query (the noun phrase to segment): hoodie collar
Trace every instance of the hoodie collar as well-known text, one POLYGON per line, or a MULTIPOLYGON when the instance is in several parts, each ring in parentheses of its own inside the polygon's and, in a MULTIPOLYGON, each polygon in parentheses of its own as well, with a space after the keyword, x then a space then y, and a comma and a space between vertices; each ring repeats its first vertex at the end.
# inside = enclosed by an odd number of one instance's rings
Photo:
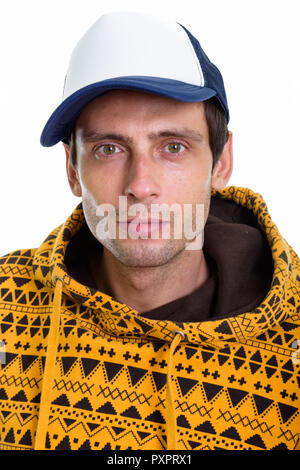
POLYGON ((221 348, 229 341, 238 341, 243 342, 250 340, 284 320, 291 309, 295 308, 295 303, 289 303, 286 295, 292 263, 292 256, 288 246, 271 219, 264 201, 260 195, 246 188, 231 186, 222 191, 212 191, 212 200, 217 199, 231 201, 237 206, 241 206, 248 210, 250 217, 255 219, 259 227, 265 234, 268 241, 272 256, 274 271, 270 288, 264 300, 253 310, 233 317, 199 322, 189 322, 185 323, 163 320, 153 320, 142 317, 140 313, 110 296, 91 287, 82 284, 70 276, 67 270, 65 262, 66 251, 71 239, 76 235, 82 226, 86 224, 81 202, 75 209, 65 223, 53 230, 36 251, 33 260, 33 267, 36 280, 54 290, 56 277, 62 278, 64 283, 62 291, 64 306, 72 306, 78 317, 83 319, 88 317, 94 325, 93 330, 94 334, 105 334, 131 340, 142 341, 148 338, 159 341, 172 342, 175 332, 180 328, 185 334, 185 342, 192 344, 221 348))

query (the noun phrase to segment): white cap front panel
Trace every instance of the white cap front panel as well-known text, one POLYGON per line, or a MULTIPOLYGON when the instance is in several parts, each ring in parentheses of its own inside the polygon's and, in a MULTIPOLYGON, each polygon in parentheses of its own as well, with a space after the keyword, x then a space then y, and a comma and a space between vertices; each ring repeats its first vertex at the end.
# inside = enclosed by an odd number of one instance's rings
POLYGON ((79 42, 73 52, 66 78, 63 99, 85 86, 104 80, 124 76, 151 76, 182 81, 193 85, 204 86, 204 79, 200 65, 188 36, 180 25, 163 21, 154 17, 140 13, 122 12, 103 15, 88 31, 79 42))

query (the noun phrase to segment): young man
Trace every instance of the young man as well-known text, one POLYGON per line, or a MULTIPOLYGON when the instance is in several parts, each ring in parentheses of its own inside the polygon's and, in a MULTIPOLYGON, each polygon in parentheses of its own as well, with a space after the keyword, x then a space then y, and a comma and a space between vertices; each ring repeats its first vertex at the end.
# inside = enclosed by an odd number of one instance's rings
POLYGON ((4 353, 0 381, 1 449, 110 449, 247 450, 296 449, 299 444, 300 417, 299 412, 299 292, 300 270, 298 257, 278 231, 261 196, 245 188, 227 186, 232 170, 232 135, 227 129, 229 114, 222 78, 218 69, 211 63, 194 37, 180 24, 169 24, 143 14, 114 13, 102 16, 84 36, 74 50, 65 82, 63 102, 51 116, 42 133, 41 144, 48 147, 62 140, 65 149, 67 174, 72 193, 83 199, 64 224, 52 231, 39 248, 18 250, 0 258, 1 338, 4 353))

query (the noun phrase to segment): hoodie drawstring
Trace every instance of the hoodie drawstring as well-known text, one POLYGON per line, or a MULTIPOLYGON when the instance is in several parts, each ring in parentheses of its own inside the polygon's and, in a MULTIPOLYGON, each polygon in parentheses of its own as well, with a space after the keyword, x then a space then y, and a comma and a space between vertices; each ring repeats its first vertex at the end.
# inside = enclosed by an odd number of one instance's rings
POLYGON ((185 339, 185 334, 179 330, 175 330, 174 333, 174 337, 171 343, 169 351, 169 355, 167 375, 166 401, 166 412, 167 420, 166 424, 167 438, 167 450, 177 450, 177 434, 176 430, 177 426, 176 415, 174 405, 173 391, 172 382, 172 368, 173 356, 176 348, 179 344, 181 340, 185 339))
MULTIPOLYGON (((61 277, 55 276, 54 280, 55 284, 53 307, 50 323, 50 328, 48 338, 46 358, 43 379, 40 405, 34 450, 44 450, 46 443, 46 436, 49 418, 51 401, 51 387, 53 380, 59 334, 60 318, 62 292, 64 281, 61 277)), ((174 337, 170 345, 167 376, 166 399, 166 412, 167 420, 166 424, 167 440, 167 450, 177 450, 177 434, 176 430, 177 426, 174 404, 172 381, 172 372, 173 356, 176 348, 183 339, 185 339, 185 334, 177 329, 174 333, 174 337)))
POLYGON ((55 287, 53 305, 53 310, 51 315, 46 357, 43 379, 39 413, 34 450, 44 450, 46 442, 46 435, 49 418, 51 401, 51 387, 53 379, 59 335, 60 317, 62 290, 64 284, 64 280, 58 276, 54 276, 55 287))

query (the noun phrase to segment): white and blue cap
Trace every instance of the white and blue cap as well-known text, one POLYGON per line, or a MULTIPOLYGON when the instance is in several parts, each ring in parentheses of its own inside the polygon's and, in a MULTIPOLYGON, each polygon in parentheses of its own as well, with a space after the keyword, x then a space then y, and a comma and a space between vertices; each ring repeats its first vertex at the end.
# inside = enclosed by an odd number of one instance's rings
POLYGON ((55 110, 44 127, 40 141, 43 146, 50 147, 61 141, 67 142, 77 119, 84 107, 91 101, 105 92, 115 89, 124 89, 144 91, 185 102, 201 102, 213 97, 218 100, 229 122, 229 113, 222 75, 216 66, 212 64, 195 37, 181 24, 160 19, 148 14, 131 12, 111 12, 100 17, 79 41, 72 54, 65 80, 62 102, 55 110))

